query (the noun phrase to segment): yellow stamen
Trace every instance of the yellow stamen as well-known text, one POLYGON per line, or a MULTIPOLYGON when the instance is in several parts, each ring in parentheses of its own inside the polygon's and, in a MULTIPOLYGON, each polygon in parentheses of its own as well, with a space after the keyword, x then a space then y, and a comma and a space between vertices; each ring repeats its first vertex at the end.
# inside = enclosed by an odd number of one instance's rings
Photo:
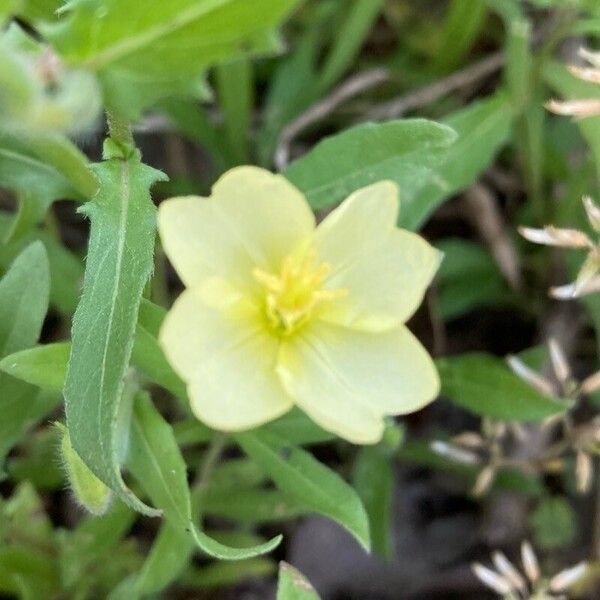
POLYGON ((300 255, 291 255, 285 258, 278 275, 257 268, 253 269, 253 277, 265 288, 265 313, 270 324, 280 335, 289 335, 296 331, 306 323, 314 313, 316 308, 323 303, 332 301, 346 295, 346 290, 331 290, 321 289, 321 285, 331 270, 326 262, 314 267, 316 255, 314 251, 308 251, 300 255))

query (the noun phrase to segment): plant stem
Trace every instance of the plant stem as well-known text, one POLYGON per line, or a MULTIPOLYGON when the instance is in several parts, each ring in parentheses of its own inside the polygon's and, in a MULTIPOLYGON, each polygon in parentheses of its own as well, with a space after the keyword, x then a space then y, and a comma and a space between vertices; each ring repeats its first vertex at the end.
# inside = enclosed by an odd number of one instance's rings
POLYGON ((106 112, 106 116, 110 139, 123 150, 125 159, 131 152, 135 146, 131 126, 129 122, 118 115, 111 111, 107 110, 106 112))

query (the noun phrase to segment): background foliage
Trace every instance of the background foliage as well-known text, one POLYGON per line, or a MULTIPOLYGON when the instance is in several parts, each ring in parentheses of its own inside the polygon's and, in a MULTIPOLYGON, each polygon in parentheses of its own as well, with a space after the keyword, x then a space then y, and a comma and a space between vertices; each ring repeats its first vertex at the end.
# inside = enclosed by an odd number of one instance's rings
POLYGON ((595 0, 461 0, 416 2, 391 0, 1 0, 0 51, 0 594, 26 599, 265 597, 305 600, 318 598, 306 575, 324 598, 483 598, 485 593, 467 566, 490 548, 514 549, 523 538, 533 539, 550 571, 587 558, 592 566, 579 592, 592 598, 600 569, 600 486, 592 471, 598 444, 598 393, 586 394, 575 384, 598 369, 599 299, 562 303, 547 298, 547 287, 568 281, 583 258, 532 246, 517 236, 517 225, 585 227, 581 195, 599 196, 600 116, 575 121, 549 114, 542 104, 551 97, 599 99, 599 87, 573 77, 564 64, 576 62, 579 46, 599 47, 600 7, 595 0), (205 194, 222 171, 246 162, 278 170, 301 190, 320 217, 355 189, 384 178, 396 180, 401 192, 400 226, 421 232, 446 256, 426 303, 409 325, 435 354, 442 381, 442 399, 416 415, 388 424, 382 443, 361 449, 338 441, 296 411, 256 430, 227 437, 208 429, 190 415, 184 386, 165 360, 156 337, 166 309, 181 287, 155 239, 155 202, 174 194, 205 194), (551 337, 573 366, 561 380, 560 361, 545 345, 551 337), (531 370, 523 381, 502 358, 513 353, 531 370), (559 419, 569 426, 564 435, 551 428, 559 419), (592 472, 582 487, 582 468, 592 472))

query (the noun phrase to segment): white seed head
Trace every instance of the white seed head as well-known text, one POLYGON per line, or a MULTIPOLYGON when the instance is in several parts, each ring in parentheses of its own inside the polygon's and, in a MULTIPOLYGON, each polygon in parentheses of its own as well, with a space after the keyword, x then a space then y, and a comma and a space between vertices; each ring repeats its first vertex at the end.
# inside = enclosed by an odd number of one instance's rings
POLYGON ((600 371, 597 371, 583 380, 580 387, 580 391, 585 394, 590 394, 600 389, 600 371))
POLYGON ((480 497, 484 495, 488 492, 492 485, 494 481, 496 474, 496 467, 492 465, 488 465, 483 469, 480 472, 477 477, 474 485, 472 490, 472 494, 476 497, 480 497))
POLYGON ((596 232, 600 232, 600 209, 594 202, 590 196, 584 196, 582 200, 586 213, 588 220, 590 224, 596 232))
POLYGON ((504 553, 497 551, 492 554, 492 559, 495 566, 499 573, 501 573, 511 584, 513 588, 521 591, 526 590, 527 585, 524 579, 517 569, 509 560, 504 553))
POLYGON ((562 348, 555 338, 550 338, 548 344, 550 357, 557 379, 564 384, 570 379, 571 373, 570 368, 562 348))
POLYGON ((480 434, 475 432, 463 432, 451 438, 452 443, 464 447, 474 449, 481 449, 484 445, 484 440, 480 434))
POLYGON ((578 51, 579 56, 595 67, 600 68, 600 52, 593 52, 582 47, 578 51))
POLYGON ((591 279, 582 287, 578 287, 576 283, 567 284, 562 286, 550 288, 550 297, 563 300, 568 300, 595 293, 600 291, 600 276, 596 276, 591 279))
POLYGON ((473 453, 463 448, 458 447, 452 444, 447 443, 443 441, 433 441, 430 446, 434 452, 440 455, 464 464, 479 464, 481 461, 480 457, 473 453))
POLYGON ((575 469, 577 488, 579 492, 583 494, 587 493, 590 489, 593 477, 593 463, 592 459, 588 453, 580 450, 576 454, 576 469, 575 469))
POLYGON ((552 226, 547 226, 542 229, 523 227, 518 228, 519 233, 526 239, 534 243, 558 247, 573 248, 592 248, 593 244, 586 234, 578 230, 573 229, 559 228, 552 226))
POLYGON ((564 116, 571 116, 579 118, 585 118, 600 115, 600 100, 591 99, 587 99, 563 101, 552 100, 545 103, 546 109, 556 114, 564 116))
POLYGON ((534 370, 529 367, 518 357, 510 354, 506 359, 509 366, 516 375, 540 392, 546 395, 553 396, 554 394, 554 388, 551 382, 534 370))
POLYGON ((575 283, 575 294, 578 295, 585 289, 597 273, 600 267, 600 257, 597 251, 591 251, 586 258, 579 270, 575 283))
POLYGON ((589 565, 585 562, 581 562, 560 572, 553 577, 551 579, 549 583, 550 590, 554 592, 560 592, 565 591, 579 581, 586 573, 589 565))
POLYGON ((473 572, 482 583, 497 593, 503 596, 510 594, 513 588, 508 580, 499 574, 479 563, 473 563, 471 566, 473 572))
POLYGON ((521 547, 521 555, 523 567, 528 578, 533 583, 538 581, 540 577, 540 571, 538 561, 534 551, 530 543, 524 540, 521 547))
POLYGON ((568 68, 571 74, 580 79, 586 81, 593 83, 600 84, 600 70, 592 67, 582 67, 571 65, 568 68))

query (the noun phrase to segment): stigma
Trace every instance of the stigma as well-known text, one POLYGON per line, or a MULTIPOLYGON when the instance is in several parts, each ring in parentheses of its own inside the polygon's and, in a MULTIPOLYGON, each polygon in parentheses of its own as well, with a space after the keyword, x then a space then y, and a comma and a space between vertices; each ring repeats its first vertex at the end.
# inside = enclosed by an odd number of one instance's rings
POLYGON ((283 261, 279 273, 273 273, 257 268, 252 272, 254 278, 262 287, 264 291, 264 305, 266 318, 270 327, 279 335, 288 336, 296 332, 312 319, 322 305, 347 295, 347 290, 339 289, 331 290, 322 288, 324 283, 331 270, 328 263, 316 263, 316 254, 312 249, 297 255, 289 255, 283 261))

